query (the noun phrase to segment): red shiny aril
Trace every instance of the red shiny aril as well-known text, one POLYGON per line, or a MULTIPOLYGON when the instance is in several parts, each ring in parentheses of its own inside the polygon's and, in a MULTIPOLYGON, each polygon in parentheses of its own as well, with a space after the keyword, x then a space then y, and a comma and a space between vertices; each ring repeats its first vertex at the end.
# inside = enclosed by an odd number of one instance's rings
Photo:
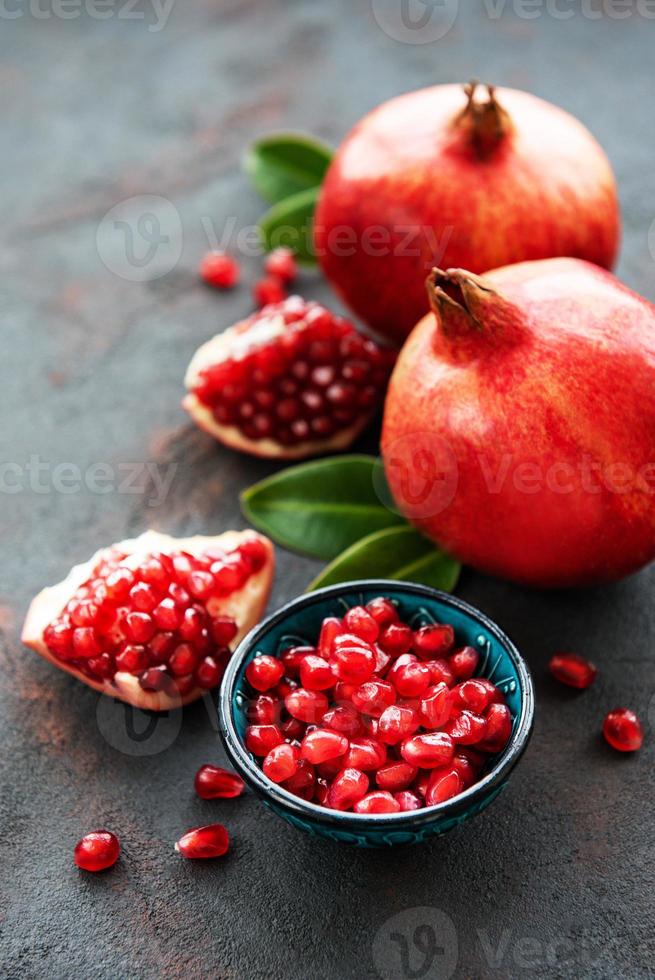
POLYGON ((217 249, 206 254, 200 263, 199 275, 208 285, 220 289, 231 289, 239 282, 240 272, 238 264, 234 258, 217 249))
POLYGON ((381 680, 371 680, 356 688, 352 696, 352 703, 357 710, 364 714, 377 718, 390 706, 396 702, 396 690, 391 683, 381 680))
POLYGON ((312 654, 307 654, 302 660, 300 667, 300 679, 303 687, 308 690, 319 691, 328 689, 332 687, 336 684, 336 679, 327 660, 312 654))
POLYGON ((376 781, 379 788, 394 793, 408 788, 414 781, 418 774, 418 768, 404 761, 399 760, 395 760, 387 763, 379 768, 376 773, 376 781))
POLYGON ((436 659, 447 655, 452 649, 455 640, 453 627, 449 625, 436 624, 423 627, 414 632, 412 645, 415 653, 422 659, 436 659))
POLYGON ((479 655, 475 649, 469 646, 467 646, 455 651, 449 658, 449 665, 456 679, 461 680, 466 680, 472 677, 478 667, 479 655))
POLYGON ((263 757, 267 755, 271 749, 283 742, 283 737, 279 727, 276 725, 267 724, 269 725, 249 725, 246 729, 244 741, 246 748, 256 756, 263 757))
POLYGON ((412 787, 412 791, 418 795, 424 800, 427 790, 431 770, 427 769, 421 769, 412 787))
POLYGON ((343 811, 351 809, 367 794, 369 786, 369 779, 362 771, 352 768, 344 768, 334 779, 328 790, 325 803, 330 808, 343 811))
POLYGON ((386 762, 387 756, 386 747, 376 739, 360 736, 351 740, 349 748, 344 760, 344 767, 351 767, 363 771, 376 770, 386 762))
POLYGON ((561 652, 554 655, 549 662, 549 668, 553 677, 561 683, 579 690, 585 689, 591 685, 597 676, 597 669, 595 665, 577 654, 561 652))
POLYGON ((484 718, 466 709, 458 713, 446 724, 445 729, 451 737, 453 741, 463 745, 475 744, 482 741, 486 734, 487 724, 484 718))
POLYGON ((631 752, 639 750, 643 745, 644 733, 640 720, 634 712, 626 708, 616 708, 608 713, 603 722, 603 734, 608 744, 616 750, 622 752, 631 752))
POLYGON ((454 746, 452 738, 445 732, 431 732, 412 736, 402 743, 401 754, 405 761, 420 768, 433 768, 448 765, 452 760, 454 753, 454 746))
POLYGON ((485 727, 484 738, 477 747, 481 751, 489 753, 496 753, 504 749, 512 734, 512 717, 508 707, 502 703, 492 703, 488 708, 485 714, 485 727))
POLYGON ((245 676, 251 687, 261 692, 265 692, 276 686, 280 681, 284 674, 284 665, 277 659, 267 655, 257 655, 248 665, 245 672, 245 676))
POLYGON ((158 629, 166 631, 176 631, 182 622, 182 615, 175 601, 170 597, 166 597, 152 610, 152 617, 158 629))
POLYGON ((441 683, 446 683, 450 688, 455 682, 455 675, 448 661, 443 658, 438 658, 434 660, 425 661, 426 666, 430 669, 430 684, 435 685, 441 683))
POLYGON ((284 719, 280 726, 279 726, 285 739, 293 741, 301 741, 306 731, 306 725, 298 719, 291 717, 284 719))
POLYGON ((296 773, 282 784, 288 791, 308 801, 312 800, 315 791, 316 781, 315 771, 313 766, 305 760, 301 758, 298 762, 296 773))
POLYGON ((338 635, 334 641, 332 659, 332 667, 334 672, 339 679, 354 684, 361 684, 368 680, 374 673, 376 662, 376 657, 373 647, 358 637, 351 634, 344 633, 338 635))
POLYGON ((410 627, 404 624, 393 622, 383 628, 378 641, 381 648, 387 653, 396 657, 408 653, 412 646, 414 635, 410 627))
POLYGON ((483 686, 488 695, 488 704, 497 703, 505 703, 505 698, 503 692, 492 683, 489 679, 482 677, 475 678, 475 684, 483 686))
POLYGON ((195 775, 194 786, 197 795, 202 799, 235 798, 243 793, 245 785, 242 779, 235 773, 214 765, 208 764, 200 767, 195 775))
POLYGON ((285 676, 281 680, 271 692, 273 694, 277 697, 283 700, 290 694, 300 687, 299 681, 285 676))
POLYGON ((228 646, 238 633, 238 626, 234 619, 226 616, 212 617, 210 628, 212 638, 217 645, 221 647, 228 646))
POLYGON ((81 869, 92 872, 100 872, 113 866, 119 858, 120 852, 120 844, 118 838, 112 832, 105 830, 99 830, 86 834, 76 845, 74 851, 74 863, 81 869))
POLYGON ((301 664, 305 656, 309 654, 315 655, 316 651, 315 647, 293 647, 285 650, 280 657, 281 664, 282 663, 287 676, 296 679, 299 677, 301 664))
POLYGON ((316 765, 316 771, 319 776, 327 780, 331 784, 332 780, 341 772, 344 767, 344 763, 342 755, 329 760, 328 760, 316 765))
POLYGON ((320 656, 329 661, 331 658, 335 639, 342 631, 341 621, 334 617, 327 617, 322 624, 317 645, 317 651, 320 656))
POLYGON ((189 644, 180 644, 174 651, 171 656, 169 662, 169 669, 174 676, 179 677, 193 673, 198 663, 198 656, 194 648, 189 644))
POLYGON ((336 705, 346 705, 352 703, 352 696, 354 692, 359 685, 343 681, 339 681, 335 686, 333 694, 333 700, 336 705))
POLYGON ((383 597, 377 597, 369 602, 366 606, 366 610, 376 621, 380 628, 387 626, 392 623, 397 621, 399 617, 396 607, 390 600, 383 597))
POLYGON ((175 680, 168 671, 167 667, 163 665, 150 667, 139 676, 139 684, 142 689, 147 692, 165 693, 171 696, 178 691, 175 680))
POLYGON ((491 700, 491 693, 486 684, 477 679, 469 679, 455 686, 452 692, 454 704, 458 707, 463 708, 467 708, 475 713, 482 714, 491 700))
POLYGON ((429 779, 425 799, 427 806, 433 806, 446 801, 458 795, 463 790, 463 783, 462 778, 458 770, 452 767, 450 768, 440 769, 434 770, 429 779))
POLYGON ((393 676, 389 678, 396 688, 399 695, 410 698, 419 697, 425 693, 431 683, 431 674, 430 669, 426 663, 416 661, 409 663, 403 664, 392 669, 393 676))
POLYGON ((460 753, 456 753, 452 762, 451 768, 459 774, 462 782, 462 788, 465 789, 472 785, 476 781, 478 772, 478 767, 474 766, 470 758, 460 753))
POLYGON ((417 711, 408 706, 392 705, 385 710, 380 717, 378 724, 378 739, 386 745, 396 745, 414 733, 419 727, 421 723, 417 711))
POLYGON ((259 281, 253 286, 252 293, 254 301, 257 307, 262 308, 274 304, 280 303, 285 300, 287 296, 287 292, 283 283, 278 278, 271 276, 267 277, 259 281))
POLYGON ((222 856, 226 853, 229 847, 229 836, 225 827, 219 824, 215 824, 192 829, 183 835, 175 844, 175 850, 187 859, 210 859, 222 856))
POLYGON ((365 608, 361 606, 351 607, 343 618, 343 627, 345 631, 359 637, 367 642, 372 644, 378 639, 379 631, 379 626, 377 622, 365 608))
POLYGON ((401 811, 398 803, 391 794, 385 791, 377 790, 367 794, 353 808, 356 813, 365 814, 374 814, 393 813, 401 811))
POLYGON ((405 812, 417 810, 422 808, 424 804, 422 799, 413 792, 409 790, 404 790, 406 791, 397 792, 393 794, 401 812, 405 812))
POLYGON ((328 709, 329 703, 325 694, 317 691, 309 691, 303 688, 298 688, 287 695, 284 700, 286 709, 292 717, 302 722, 315 724, 320 722, 328 709))
POLYGON ((145 669, 148 665, 148 657, 145 646, 127 645, 122 650, 115 658, 116 669, 119 671, 125 671, 129 673, 137 673, 145 669))
POLYGON ((268 275, 278 279, 284 283, 290 283, 298 276, 298 266, 292 250, 285 247, 280 247, 273 250, 266 258, 264 262, 264 269, 268 275))
POLYGON ((317 776, 315 788, 315 799, 318 804, 322 806, 326 804, 326 801, 329 790, 329 785, 327 780, 317 776))
POLYGON ((378 738, 379 720, 369 715, 360 714, 360 717, 362 729, 362 735, 376 739, 378 738))
POLYGON ((430 687, 421 698, 419 704, 419 717, 423 726, 430 729, 441 728, 450 718, 453 706, 453 697, 450 690, 445 683, 441 683, 430 687))
POLYGON ((331 708, 325 713, 322 719, 322 725, 327 728, 334 730, 350 739, 360 734, 362 730, 362 726, 359 713, 351 704, 346 704, 331 708))
POLYGON ((268 778, 277 783, 290 779, 296 773, 300 759, 300 752, 298 748, 288 743, 283 743, 274 747, 266 756, 262 765, 263 771, 268 778))
POLYGON ((102 650, 93 628, 89 627, 80 627, 73 630, 72 637, 72 653, 74 659, 85 659, 98 657, 102 652, 102 650))
POLYGON ((301 752, 304 759, 314 765, 330 761, 343 755, 347 752, 349 745, 348 739, 338 733, 325 729, 320 728, 304 736, 301 746, 301 752))
MULTIPOLYGON (((198 687, 209 690, 217 686, 222 678, 227 661, 226 657, 219 660, 218 657, 207 656, 200 663, 195 672, 195 676, 198 687)), ((225 651, 225 655, 229 656, 229 651, 225 651)))
POLYGON ((283 704, 281 700, 269 694, 261 694, 248 704, 247 711, 247 717, 249 722, 256 725, 271 725, 279 723, 281 716, 283 704))

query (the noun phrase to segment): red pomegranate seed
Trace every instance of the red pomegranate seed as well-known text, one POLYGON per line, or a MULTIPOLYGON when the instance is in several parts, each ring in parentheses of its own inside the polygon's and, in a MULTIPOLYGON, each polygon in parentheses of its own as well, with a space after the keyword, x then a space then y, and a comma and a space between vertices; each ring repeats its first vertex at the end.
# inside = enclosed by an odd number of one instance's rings
POLYGON ((229 645, 238 633, 238 628, 237 624, 231 617, 214 617, 211 622, 211 634, 214 641, 219 647, 225 647, 229 645))
POLYGON ((427 791, 430 773, 430 770, 424 770, 419 770, 419 774, 412 787, 412 791, 418 795, 424 802, 427 791))
POLYGON ((400 805, 391 794, 385 791, 378 790, 369 793, 354 806, 354 812, 362 814, 371 814, 394 813, 400 811, 400 805))
POLYGON ((379 644, 385 652, 395 657, 408 653, 412 646, 414 635, 411 629, 406 625, 399 623, 391 623, 383 628, 379 638, 379 644))
POLYGON ((463 784, 460 773, 454 768, 447 768, 434 770, 429 779, 426 795, 426 805, 430 806, 445 802, 462 792, 463 784))
POLYGON ((288 743, 283 743, 270 750, 264 760, 262 768, 266 776, 274 782, 279 783, 292 778, 296 773, 300 759, 300 752, 298 748, 288 743))
POLYGON ((504 749, 511 735, 512 729, 512 718, 508 707, 501 703, 492 703, 485 713, 485 727, 484 740, 477 746, 480 750, 489 753, 496 753, 504 749))
POLYGON ((344 633, 337 636, 334 642, 332 660, 333 670, 339 679, 354 684, 361 684, 368 680, 374 673, 376 661, 375 653, 372 647, 360 638, 351 634, 344 633))
POLYGON ((225 798, 226 799, 239 797, 243 792, 245 787, 244 782, 237 774, 210 764, 200 766, 196 774, 194 782, 195 791, 200 798, 205 799, 225 798))
POLYGON ((597 675, 597 668, 589 661, 574 653, 566 653, 562 652, 554 655, 551 659, 549 665, 550 671, 554 678, 565 685, 581 690, 591 686, 597 675))
POLYGON ((434 660, 426 661, 425 664, 430 670, 430 684, 435 685, 440 683, 444 683, 451 688, 455 681, 455 675, 448 662, 445 659, 439 658, 434 660))
POLYGON ((269 276, 255 283, 252 291, 254 301, 257 307, 262 308, 270 305, 279 303, 286 299, 287 293, 283 283, 277 278, 269 276))
POLYGON ((342 630, 341 621, 333 617, 328 617, 323 622, 320 632, 317 647, 318 654, 324 659, 330 661, 333 652, 334 642, 337 636, 342 630))
POLYGON ((208 656, 202 660, 195 673, 195 676, 198 686, 208 690, 216 687, 222 678, 225 669, 224 664, 219 663, 214 657, 208 656))
POLYGON ((258 725, 267 725, 276 724, 280 721, 283 705, 281 700, 269 694, 261 694, 248 704, 247 713, 248 721, 253 724, 258 725))
POLYGON ((346 614, 343 620, 344 629, 349 633, 359 637, 368 643, 373 643, 377 640, 379 633, 379 626, 377 622, 364 607, 357 606, 350 609, 346 614))
POLYGON ((379 788, 393 793, 407 789, 414 781, 418 773, 418 769, 406 762, 402 761, 391 761, 377 770, 376 775, 376 781, 379 788))
POLYGON ((317 691, 329 689, 335 685, 336 679, 327 660, 315 655, 307 654, 303 659, 300 666, 300 677, 303 687, 308 690, 317 691))
POLYGON ((284 737, 286 740, 295 741, 301 741, 306 732, 307 726, 302 722, 292 717, 289 717, 283 721, 280 727, 284 737))
POLYGON ((152 638, 156 631, 156 628, 152 618, 149 614, 141 612, 131 612, 126 615, 125 624, 129 639, 134 643, 139 644, 145 644, 152 638))
POLYGON ((424 627, 414 632, 413 643, 413 649, 421 659, 435 659, 444 656, 449 653, 454 645, 454 631, 452 626, 436 624, 424 627))
POLYGON ((118 654, 115 661, 117 671, 125 671, 129 673, 137 673, 145 669, 148 665, 148 658, 145 647, 142 646, 128 645, 118 654))
POLYGON ((265 692, 276 686, 284 675, 284 665, 277 659, 267 655, 257 655, 248 665, 245 672, 246 678, 253 688, 261 692, 265 692))
POLYGON ((381 680, 371 680, 356 688, 352 695, 352 703, 357 710, 374 718, 378 717, 390 706, 396 702, 396 691, 391 683, 381 680))
POLYGON ((332 760, 343 755, 347 752, 349 746, 348 739, 338 733, 325 729, 317 729, 304 737, 301 746, 302 757, 314 765, 332 760))
POLYGON ((345 767, 366 771, 376 770, 386 762, 387 752, 385 745, 374 738, 358 737, 352 740, 344 761, 345 767))
POLYGON ((314 767, 305 760, 301 758, 298 762, 297 768, 295 774, 289 779, 283 783, 284 788, 309 802, 314 796, 316 782, 314 767))
POLYGON ((193 673, 198 663, 198 656, 194 648, 188 644, 180 644, 171 655, 169 662, 169 667, 172 674, 177 677, 181 677, 193 673))
POLYGON ((85 659, 99 656, 102 650, 92 627, 81 627, 74 630, 72 634, 72 647, 74 658, 85 659))
POLYGON ((404 812, 416 810, 422 808, 424 804, 421 798, 409 790, 394 793, 394 798, 399 805, 400 811, 404 812))
POLYGON ((452 695, 455 706, 462 708, 467 708, 478 714, 482 714, 486 708, 492 696, 485 683, 477 679, 470 679, 457 685, 453 690, 452 695))
POLYGON ((105 830, 99 830, 86 834, 76 845, 74 851, 74 863, 81 869, 92 872, 100 872, 113 866, 119 858, 120 852, 120 844, 118 839, 112 832, 105 830))
POLYGON ((246 748, 256 756, 266 756, 271 749, 283 742, 283 738, 280 730, 277 725, 251 725, 246 728, 245 739, 246 748))
POLYGON ((421 698, 419 704, 419 716, 422 724, 429 729, 441 728, 450 718, 453 705, 453 699, 450 689, 442 682, 429 688, 421 698))
POLYGON ((482 741, 486 734, 486 719, 466 709, 455 715, 445 726, 445 730, 455 742, 464 745, 474 744, 482 741))
POLYGON ((280 660, 288 677, 298 679, 300 672, 300 667, 305 656, 310 655, 316 655, 316 650, 312 647, 295 647, 285 650, 281 655, 280 660))
POLYGON ((162 630, 169 631, 173 631, 178 629, 182 620, 182 615, 174 600, 170 597, 166 597, 152 610, 152 617, 157 627, 162 630))
POLYGON ((639 750, 643 745, 644 733, 640 720, 634 712, 626 708, 616 708, 606 715, 603 725, 603 735, 610 746, 621 752, 631 752, 639 750))
POLYGON ((229 845, 229 836, 225 827, 219 824, 215 824, 192 829, 183 835, 175 844, 175 850, 187 859, 209 859, 223 856, 227 852, 229 845))
POLYGON ((320 723, 328 708, 328 699, 324 693, 316 691, 310 691, 303 688, 298 688, 287 695, 283 701, 287 710, 296 720, 310 724, 320 723))
POLYGON ((335 777, 328 791, 326 799, 326 805, 334 809, 345 811, 356 805, 368 792, 369 784, 369 779, 363 772, 353 768, 346 768, 335 777))
POLYGON ((376 621, 381 628, 390 624, 397 621, 399 617, 396 608, 391 601, 383 597, 378 597, 367 604, 366 608, 369 613, 376 621))
POLYGON ((478 768, 474 766, 470 758, 462 754, 457 753, 453 758, 452 767, 459 775, 461 779, 463 788, 465 789, 472 785, 477 779, 478 768))
POLYGON ((320 805, 325 805, 330 786, 329 785, 326 779, 318 777, 316 781, 315 794, 316 802, 320 805))
POLYGON ((378 725, 378 737, 380 741, 388 745, 395 745, 411 735, 418 729, 421 723, 417 711, 408 706, 392 705, 385 710, 380 717, 378 725))
POLYGON ((479 660, 479 654, 474 648, 466 646, 456 651, 449 657, 449 664, 456 678, 460 680, 466 680, 473 676, 477 668, 479 660))
POLYGON ((205 255, 200 265, 199 274, 206 283, 216 288, 227 289, 234 287, 239 280, 240 274, 239 267, 235 259, 219 251, 212 251, 205 255))
POLYGON ((327 780, 331 784, 332 780, 341 772, 344 766, 343 757, 340 756, 333 759, 324 761, 316 766, 316 771, 319 776, 327 780))
POLYGON ((451 762, 454 754, 454 746, 452 738, 445 732, 431 732, 413 736, 402 743, 401 750, 402 757, 409 763, 420 768, 432 768, 447 765, 451 762))
POLYGON ((297 277, 298 271, 298 267, 293 252, 289 249, 284 247, 280 247, 273 250, 267 257, 264 263, 264 269, 268 275, 278 279, 285 283, 290 283, 297 277))
POLYGON ((362 729, 359 712, 350 704, 345 705, 329 709, 324 715, 322 719, 322 725, 335 731, 345 736, 350 739, 360 734, 362 729))

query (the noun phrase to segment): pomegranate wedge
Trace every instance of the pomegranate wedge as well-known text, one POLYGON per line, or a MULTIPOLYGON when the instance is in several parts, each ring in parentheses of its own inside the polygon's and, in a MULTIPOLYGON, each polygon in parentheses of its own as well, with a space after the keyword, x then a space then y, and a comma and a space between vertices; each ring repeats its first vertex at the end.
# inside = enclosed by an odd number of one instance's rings
POLYGON ((98 551, 88 562, 74 567, 64 581, 41 592, 32 602, 23 628, 22 641, 52 663, 95 689, 145 710, 165 710, 191 702, 219 683, 232 649, 262 616, 270 590, 274 569, 274 550, 269 540, 253 531, 229 531, 214 537, 198 536, 180 540, 149 530, 136 539, 124 541, 98 551))

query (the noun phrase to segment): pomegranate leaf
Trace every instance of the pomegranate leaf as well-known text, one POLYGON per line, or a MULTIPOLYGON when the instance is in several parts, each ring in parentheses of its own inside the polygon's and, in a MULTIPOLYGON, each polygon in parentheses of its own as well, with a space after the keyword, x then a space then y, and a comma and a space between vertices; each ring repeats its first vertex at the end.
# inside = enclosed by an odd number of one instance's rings
POLYGON ((264 245, 267 251, 283 246, 291 249, 300 263, 311 265, 316 263, 313 239, 313 218, 320 188, 314 187, 295 194, 274 205, 260 220, 259 231, 264 245))
POLYGON ((274 204, 302 191, 317 187, 321 184, 333 155, 331 148, 312 137, 303 134, 279 133, 266 136, 256 141, 251 147, 244 160, 244 168, 258 193, 269 203, 274 204))
POLYGON ((449 592, 455 588, 461 569, 460 563, 439 549, 411 526, 405 525, 387 528, 370 534, 352 545, 329 564, 310 585, 307 591, 343 582, 369 578, 384 578, 416 582, 449 592))
POLYGON ((405 523, 402 518, 383 505, 373 484, 375 457, 362 455, 345 455, 289 467, 244 491, 240 499, 243 514, 251 523, 283 547, 325 560, 331 560, 351 545, 375 531, 405 523))

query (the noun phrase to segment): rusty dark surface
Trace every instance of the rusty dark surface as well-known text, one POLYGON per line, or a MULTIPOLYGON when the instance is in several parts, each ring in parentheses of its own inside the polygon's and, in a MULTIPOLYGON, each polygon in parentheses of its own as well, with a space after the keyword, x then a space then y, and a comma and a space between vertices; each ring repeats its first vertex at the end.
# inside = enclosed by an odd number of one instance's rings
MULTIPOLYGON (((654 976, 653 695, 655 691, 653 569, 608 589, 575 595, 533 593, 466 572, 458 592, 501 623, 526 655, 537 681, 538 715, 533 742, 504 795, 474 823, 425 847, 389 852, 360 852, 309 838, 282 823, 250 796, 213 805, 195 799, 191 783, 198 764, 224 758, 203 702, 139 740, 127 732, 124 712, 21 647, 19 629, 31 595, 102 545, 153 526, 179 535, 242 526, 236 493, 275 467, 224 451, 191 426, 179 406, 184 368, 197 344, 250 310, 247 287, 221 298, 196 282, 195 267, 207 244, 207 221, 219 234, 231 218, 239 229, 254 223, 263 208, 239 170, 242 151, 253 137, 272 128, 308 129, 334 143, 364 112, 383 99, 423 84, 481 78, 532 90, 581 116, 605 146, 618 173, 626 228, 619 274, 633 287, 655 300, 654 262, 647 237, 655 212, 653 46, 655 24, 634 8, 624 20, 612 15, 622 4, 559 4, 575 14, 563 20, 544 10, 533 20, 517 15, 518 4, 462 3, 453 29, 435 44, 402 44, 383 31, 372 14, 394 3, 178 0, 161 30, 148 3, 127 14, 119 3, 109 18, 34 16, 26 4, 5 4, 0 19, 3 224, 0 229, 2 337, 2 461, 8 464, 0 504, 3 561, 0 566, 0 771, 0 976, 11 978, 229 978, 510 977, 643 978, 654 976), (135 282, 108 268, 95 242, 105 212, 126 198, 156 194, 170 201, 181 218, 184 248, 166 275, 135 282), (173 852, 172 842, 189 826, 217 819, 229 825, 235 845, 225 861, 187 864, 173 852), (72 847, 81 834, 100 825, 114 829, 123 840, 123 861, 104 876, 81 875, 72 864, 72 847), (621 758, 603 745, 597 733, 604 712, 619 703, 631 706, 644 718, 648 741, 638 757, 621 758), (584 651, 601 666, 599 682, 584 696, 566 696, 546 675, 547 658, 557 647, 584 651), (112 467, 114 488, 106 493, 70 489, 70 464, 83 472, 99 461, 112 467), (438 934, 444 950, 423 954, 413 944, 414 930, 442 912, 454 929, 438 934), (146 462, 173 480, 162 498, 142 471, 136 489, 125 486, 126 466, 146 462), (403 938, 409 943, 407 968, 393 975, 384 964, 403 938)), ((272 608, 302 591, 319 565, 281 552, 272 608)), ((299 284, 306 295, 328 298, 327 286, 310 273, 299 284)), ((253 281, 260 260, 244 258, 244 279, 253 281)))

